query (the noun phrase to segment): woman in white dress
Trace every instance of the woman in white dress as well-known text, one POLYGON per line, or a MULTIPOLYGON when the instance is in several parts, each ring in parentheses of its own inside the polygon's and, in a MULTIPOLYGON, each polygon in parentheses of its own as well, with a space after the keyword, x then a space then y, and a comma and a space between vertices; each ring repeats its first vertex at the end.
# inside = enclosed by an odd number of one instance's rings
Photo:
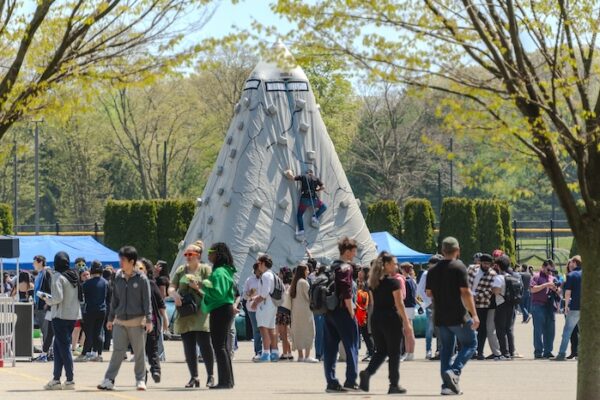
POLYGON ((293 345, 293 349, 298 351, 298 362, 304 362, 315 363, 319 361, 309 356, 315 337, 315 331, 313 315, 310 309, 310 303, 309 292, 310 286, 307 280, 308 274, 308 266, 301 264, 296 268, 293 280, 290 287, 291 307, 291 332, 293 345))

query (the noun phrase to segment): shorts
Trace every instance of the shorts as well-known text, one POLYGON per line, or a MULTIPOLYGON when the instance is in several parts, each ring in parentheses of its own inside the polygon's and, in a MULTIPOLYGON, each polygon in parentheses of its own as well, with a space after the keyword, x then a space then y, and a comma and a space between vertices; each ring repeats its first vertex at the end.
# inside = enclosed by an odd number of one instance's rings
POLYGON ((276 325, 279 326, 287 326, 291 325, 291 314, 290 310, 284 309, 282 311, 278 311, 276 315, 276 325))
POLYGON ((277 309, 269 297, 261 305, 259 305, 256 312, 257 326, 269 329, 275 329, 276 323, 276 319, 277 309))
POLYGON ((405 308, 407 316, 409 320, 414 320, 415 318, 415 310, 417 310, 413 307, 409 307, 411 308, 405 308))

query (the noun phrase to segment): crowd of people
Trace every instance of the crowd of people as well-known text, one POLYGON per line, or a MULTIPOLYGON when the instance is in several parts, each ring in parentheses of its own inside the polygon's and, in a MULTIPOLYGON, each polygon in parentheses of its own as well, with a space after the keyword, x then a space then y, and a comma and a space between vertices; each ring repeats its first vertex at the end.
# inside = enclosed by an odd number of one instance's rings
POLYGON ((472 264, 466 266, 460 260, 460 245, 451 236, 441 242, 441 254, 431 257, 427 265, 417 268, 409 263, 399 264, 393 255, 383 252, 368 265, 356 265, 357 243, 346 237, 339 241, 339 259, 327 266, 310 257, 292 269, 284 267, 275 272, 272 258, 267 254, 260 255, 253 267, 253 274, 237 289, 233 257, 225 243, 215 243, 206 252, 211 266, 201 263, 205 249, 201 240, 189 245, 184 252, 186 263, 175 269, 171 280, 167 264, 160 261, 155 264, 139 256, 132 246, 120 248, 118 270, 95 261, 88 268, 85 259, 77 259, 73 269, 67 253, 56 253, 53 269, 48 267, 43 256, 34 257, 34 274, 23 272, 17 277, 3 276, 3 290, 21 301, 34 301, 34 322, 41 329, 43 340, 42 353, 35 361, 54 361, 53 377, 44 388, 50 390, 74 388, 74 362, 101 362, 103 351, 113 350, 100 390, 113 390, 122 363, 130 351, 134 364, 136 388, 145 391, 148 373, 156 383, 161 382, 161 363, 165 358, 163 334, 170 329, 164 299, 171 298, 176 307, 172 330, 182 338, 183 351, 190 376, 185 388, 200 387, 198 361, 203 362, 206 372, 206 386, 212 389, 229 389, 235 387, 232 359, 235 340, 234 317, 242 306, 251 325, 254 349, 253 361, 257 363, 288 361, 323 364, 327 392, 370 391, 370 379, 384 362, 388 361, 390 394, 407 392, 400 384, 400 363, 414 360, 415 344, 413 321, 420 313, 426 316, 425 345, 426 359, 440 360, 443 396, 461 394, 459 383, 462 371, 469 360, 506 361, 522 357, 515 347, 513 328, 519 310, 524 324, 533 320, 534 358, 561 361, 577 357, 579 311, 581 300, 581 259, 578 255, 568 261, 566 277, 560 276, 553 260, 546 260, 537 273, 532 266, 513 265, 510 258, 498 250, 491 254, 476 253, 472 264), (555 318, 562 311, 566 318, 558 353, 554 356, 555 318), (347 363, 344 383, 337 379, 335 365, 339 360, 347 363), (368 367, 359 372, 359 350, 362 346, 368 367), (63 370, 67 381, 61 382, 63 370), (484 351, 488 341, 489 355, 484 351))

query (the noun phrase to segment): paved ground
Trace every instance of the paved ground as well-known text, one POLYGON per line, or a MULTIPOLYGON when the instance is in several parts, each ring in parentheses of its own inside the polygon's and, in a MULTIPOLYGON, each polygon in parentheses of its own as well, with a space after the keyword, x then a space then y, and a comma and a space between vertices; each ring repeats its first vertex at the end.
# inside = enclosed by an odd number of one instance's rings
MULTIPOLYGON (((17 363, 16 368, 0 368, 0 399, 90 399, 162 399, 168 398, 187 399, 207 398, 216 399, 294 399, 336 397, 341 396, 324 394, 324 381, 321 363, 313 365, 293 362, 257 365, 249 362, 252 350, 252 343, 245 342, 241 344, 234 363, 236 386, 233 391, 186 390, 182 388, 189 378, 180 342, 167 342, 168 361, 163 366, 163 382, 158 385, 150 382, 148 392, 136 392, 134 387, 133 364, 125 361, 117 382, 118 392, 100 392, 94 389, 103 376, 107 363, 76 364, 76 378, 77 390, 73 392, 44 392, 41 387, 51 378, 52 363, 17 363)), ((516 324, 517 349, 527 358, 510 362, 476 361, 469 363, 462 377, 461 385, 464 392, 462 399, 515 399, 566 400, 575 399, 576 375, 577 362, 561 362, 539 361, 532 359, 532 325, 516 324)), ((424 339, 417 339, 417 361, 401 364, 401 384, 409 390, 405 398, 432 399, 440 396, 439 362, 424 360, 424 339)), ((369 398, 387 396, 387 369, 385 364, 372 381, 370 394, 360 393, 348 395, 355 398, 369 398)), ((562 317, 558 317, 556 344, 558 346, 563 323, 562 317)), ((206 379, 201 365, 201 380, 206 379)), ((338 365, 343 377, 344 366, 338 365)), ((361 362, 360 369, 366 368, 366 364, 361 362)))

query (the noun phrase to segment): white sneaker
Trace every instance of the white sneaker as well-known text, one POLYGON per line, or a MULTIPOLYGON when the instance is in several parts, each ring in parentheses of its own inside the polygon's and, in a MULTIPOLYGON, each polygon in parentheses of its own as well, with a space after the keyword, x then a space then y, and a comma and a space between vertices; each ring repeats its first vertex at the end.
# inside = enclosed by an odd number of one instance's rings
POLYGON ((63 385, 63 390, 75 390, 75 382, 73 381, 65 381, 65 383, 63 385))
POLYGON ((252 358, 253 363, 254 362, 256 362, 260 360, 261 358, 261 354, 258 354, 256 355, 252 358))
POLYGON ((463 393, 456 393, 452 390, 449 388, 443 388, 441 392, 441 395, 459 395, 463 393))
POLYGON ((407 357, 407 354, 406 353, 404 354, 400 357, 400 361, 402 362, 406 361, 407 357))
POLYGON ((45 390, 62 390, 63 388, 61 382, 57 380, 52 380, 48 382, 44 387, 45 390))
POLYGON ((407 353, 405 359, 405 361, 413 361, 414 359, 414 353, 407 353))
POLYGON ((431 349, 430 351, 427 351, 426 355, 426 359, 431 360, 429 359, 433 358, 431 349))
POLYGON ((108 379, 104 379, 102 382, 102 383, 97 386, 97 389, 102 390, 111 391, 115 389, 114 383, 110 380, 108 379))
POLYGON ((304 358, 300 358, 300 356, 297 360, 297 362, 305 362, 306 359, 304 358))
POLYGON ((146 391, 146 385, 144 381, 142 380, 140 380, 136 382, 136 390, 141 391, 146 391))
POLYGON ((320 363, 318 362, 320 361, 315 358, 309 357, 304 359, 304 362, 309 363, 320 363))
POLYGON ((442 374, 442 378, 444 383, 446 387, 451 389, 455 394, 459 394, 461 393, 459 385, 460 376, 456 374, 453 370, 450 369, 445 371, 442 374))

